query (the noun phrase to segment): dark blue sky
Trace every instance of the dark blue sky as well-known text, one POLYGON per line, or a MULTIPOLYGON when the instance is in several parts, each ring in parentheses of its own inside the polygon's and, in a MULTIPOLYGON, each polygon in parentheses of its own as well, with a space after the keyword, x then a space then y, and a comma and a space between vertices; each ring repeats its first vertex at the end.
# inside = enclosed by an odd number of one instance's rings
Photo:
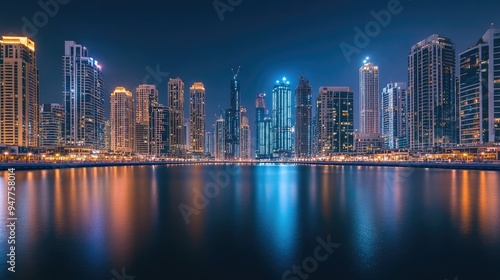
MULTIPOLYGON (((358 54, 353 55, 349 64, 339 46, 343 42, 353 44, 356 26, 362 29, 374 18, 370 12, 385 9, 390 1, 368 0, 331 1, 317 0, 244 0, 230 12, 226 12, 222 22, 213 6, 213 0, 139 1, 65 0, 70 2, 59 6, 59 11, 41 27, 33 38, 37 45, 42 103, 62 102, 61 83, 61 59, 65 40, 73 40, 86 46, 92 55, 103 65, 108 103, 110 92, 117 86, 124 86, 133 91, 148 73, 146 67, 154 69, 158 66, 162 72, 169 72, 171 77, 181 77, 186 85, 186 99, 189 86, 196 81, 204 82, 207 92, 207 128, 211 127, 219 106, 229 106, 229 81, 232 67, 242 66, 240 75, 243 106, 248 108, 253 124, 255 95, 260 92, 270 93, 275 80, 284 76, 291 79, 294 88, 300 75, 305 75, 312 83, 315 98, 319 87, 325 85, 350 86, 358 94, 358 70, 365 56, 370 56, 373 62, 380 66, 381 88, 389 81, 407 81, 407 56, 411 46, 431 34, 438 33, 450 37, 456 44, 458 54, 478 40, 493 22, 500 24, 500 0, 457 1, 445 0, 401 0, 402 12, 393 16, 391 22, 358 54)), ((37 1, 16 0, 3 3, 0 12, 0 34, 22 33, 23 16, 33 23, 33 15, 43 10, 37 1)), ((159 84, 161 102, 166 103, 167 78, 159 84)), ((238 1, 219 0, 225 3, 238 1)))

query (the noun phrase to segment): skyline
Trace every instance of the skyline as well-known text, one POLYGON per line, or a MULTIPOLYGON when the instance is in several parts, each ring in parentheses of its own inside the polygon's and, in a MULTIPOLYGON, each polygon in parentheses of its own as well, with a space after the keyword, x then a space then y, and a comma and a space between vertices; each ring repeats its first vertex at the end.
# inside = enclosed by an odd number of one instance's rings
MULTIPOLYGON (((483 1, 464 10, 461 5, 452 5, 450 1, 436 3, 429 1, 410 2, 400 1, 404 9, 400 14, 392 16, 392 21, 358 54, 353 55, 350 63, 345 59, 339 46, 343 42, 352 44, 356 27, 362 28, 374 18, 370 12, 386 9, 388 1, 349 3, 331 3, 318 0, 316 4, 302 5, 304 1, 294 1, 285 5, 280 1, 269 3, 262 1, 244 1, 231 12, 226 12, 221 22, 211 2, 196 5, 193 1, 170 4, 165 16, 158 15, 153 1, 145 1, 142 7, 124 3, 118 7, 112 3, 99 3, 88 1, 85 7, 94 7, 94 16, 75 21, 70 19, 83 7, 81 2, 74 0, 60 5, 58 13, 49 19, 46 25, 39 28, 33 40, 37 43, 38 63, 40 70, 40 103, 61 103, 60 74, 52 69, 60 69, 60 59, 65 40, 74 40, 88 47, 103 67, 105 82, 105 104, 109 104, 109 94, 117 85, 132 89, 143 83, 143 79, 157 70, 170 73, 169 77, 160 77, 158 84, 160 103, 166 103, 168 78, 180 77, 188 86, 200 80, 207 87, 207 123, 215 123, 214 113, 218 113, 218 106, 228 107, 227 81, 231 78, 231 68, 242 66, 240 76, 243 107, 251 108, 258 93, 266 92, 269 99, 275 79, 285 76, 295 85, 301 75, 310 80, 315 97, 320 87, 325 85, 348 86, 355 90, 355 124, 358 129, 358 110, 357 70, 362 64, 364 57, 368 56, 381 68, 380 83, 384 85, 392 81, 407 81, 407 56, 411 46, 432 34, 441 34, 452 39, 458 54, 474 44, 493 22, 499 22, 500 17, 494 12, 500 4, 483 1), (175 24, 182 44, 168 44, 168 35, 158 37, 174 23, 184 23, 186 13, 196 16, 196 21, 188 20, 187 24, 175 24), (125 15, 134 15, 137 19, 132 27, 128 23, 119 26, 104 15, 118 11, 125 15), (273 17, 267 16, 277 9, 281 11, 279 24, 273 17), (197 40, 203 40, 203 47, 188 47, 197 40), (304 18, 298 20, 293 15, 304 11, 304 18), (446 16, 438 14, 443 7, 449 11, 446 16), (148 20, 141 21, 142 13, 147 10, 148 20), (426 23, 421 22, 424 10, 426 23), (191 67, 201 62, 201 67, 191 67), (392 56, 381 56, 390 52, 392 56)), ((5 36, 11 32, 22 34, 23 17, 29 20, 43 8, 33 2, 20 1, 6 4, 0 19, 0 33, 5 36)), ((249 110, 250 120, 255 119, 254 110, 249 110)))

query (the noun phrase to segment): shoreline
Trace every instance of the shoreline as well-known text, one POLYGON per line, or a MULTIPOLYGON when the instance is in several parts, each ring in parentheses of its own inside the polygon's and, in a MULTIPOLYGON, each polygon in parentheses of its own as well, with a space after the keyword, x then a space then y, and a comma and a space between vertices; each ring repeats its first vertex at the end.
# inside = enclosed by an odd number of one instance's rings
POLYGON ((59 169, 82 168, 105 167, 141 166, 172 165, 193 165, 197 164, 216 165, 224 164, 229 165, 235 164, 250 165, 266 164, 273 165, 278 165, 282 164, 289 165, 312 165, 335 166, 392 167, 423 168, 448 169, 467 170, 500 171, 500 163, 447 163, 425 162, 323 162, 319 161, 315 162, 266 162, 244 161, 232 162, 234 161, 202 161, 190 162, 168 161, 162 161, 160 162, 96 162, 74 163, 32 163, 22 162, 0 163, 0 171, 5 171, 9 168, 14 168, 19 171, 50 170, 59 169))

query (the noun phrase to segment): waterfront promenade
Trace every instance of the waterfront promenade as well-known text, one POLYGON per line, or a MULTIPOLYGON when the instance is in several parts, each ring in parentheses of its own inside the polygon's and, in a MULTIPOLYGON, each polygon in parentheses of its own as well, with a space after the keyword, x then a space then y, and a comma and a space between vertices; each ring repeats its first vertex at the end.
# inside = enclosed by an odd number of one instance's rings
POLYGON ((263 162, 255 161, 189 161, 167 160, 165 161, 145 161, 137 162, 133 161, 121 162, 64 162, 60 163, 48 162, 14 162, 0 163, 0 171, 10 168, 14 168, 17 170, 43 170, 73 168, 101 167, 124 166, 142 166, 165 165, 192 165, 199 164, 203 165, 224 164, 230 164, 253 165, 261 164, 276 165, 282 164, 301 165, 320 165, 343 166, 370 166, 393 167, 428 168, 455 169, 478 170, 485 170, 500 171, 500 162, 469 162, 465 163, 459 162, 399 162, 383 161, 379 162, 365 161, 346 162, 332 161, 261 161, 263 162))

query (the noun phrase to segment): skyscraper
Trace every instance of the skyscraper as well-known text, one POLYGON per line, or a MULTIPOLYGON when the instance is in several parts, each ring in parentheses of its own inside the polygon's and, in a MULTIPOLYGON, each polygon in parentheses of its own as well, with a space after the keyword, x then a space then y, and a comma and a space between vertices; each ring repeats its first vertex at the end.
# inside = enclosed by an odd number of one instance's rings
POLYGON ((293 152, 292 139, 292 95, 290 87, 290 83, 285 77, 281 80, 283 81, 277 80, 273 90, 273 110, 272 119, 273 125, 272 129, 273 133, 273 156, 275 157, 284 158, 291 157, 293 152))
POLYGON ((240 83, 238 78, 239 70, 234 75, 230 82, 230 107, 226 111, 226 118, 225 122, 226 128, 226 135, 225 146, 226 144, 225 155, 226 159, 238 159, 240 156, 240 103, 240 83))
POLYGON ((61 147, 63 144, 63 137, 64 115, 64 109, 62 105, 53 103, 54 104, 44 104, 40 105, 39 120, 39 146, 46 148, 52 148, 61 147))
POLYGON ((185 157, 185 147, 184 124, 184 84, 180 78, 176 78, 174 79, 170 78, 168 84, 168 106, 169 112, 170 148, 170 152, 171 156, 176 157, 185 157))
POLYGON ((3 36, 0 42, 0 143, 15 146, 23 146, 38 147, 39 109, 39 77, 36 59, 35 43, 26 37, 17 37, 3 36))
POLYGON ((169 120, 169 110, 167 106, 158 103, 158 101, 153 101, 155 102, 151 102, 149 112, 150 115, 149 120, 149 140, 148 155, 156 157, 162 157, 170 155, 170 147, 169 143, 170 139, 169 120))
POLYGON ((190 89, 190 147, 189 149, 191 153, 199 155, 203 155, 205 147, 204 148, 205 134, 205 121, 206 117, 205 106, 205 88, 202 82, 197 82, 192 85, 190 89))
POLYGON ((225 121, 221 115, 216 121, 214 127, 214 156, 216 160, 224 160, 226 155, 225 150, 226 146, 225 142, 226 138, 226 127, 224 123, 225 121))
POLYGON ((265 99, 265 94, 257 94, 256 103, 256 144, 255 157, 258 159, 268 159, 272 158, 272 127, 271 118, 267 117, 267 113, 265 99))
POLYGON ((455 119, 456 102, 455 101, 455 51, 454 46, 451 40, 439 35, 433 35, 412 46, 409 56, 409 72, 408 95, 409 101, 408 116, 409 134, 408 136, 410 149, 423 151, 432 149, 438 147, 451 146, 457 142, 456 137, 457 135, 455 119))
POLYGON ((459 96, 460 126, 460 144, 470 146, 484 144, 500 143, 500 29, 491 28, 484 35, 475 46, 468 49, 460 54, 460 92, 459 96))
POLYGON ((308 80, 303 77, 301 77, 295 92, 295 154, 296 158, 309 158, 312 154, 312 109, 312 88, 308 80))
POLYGON ((111 94, 111 100, 110 98, 111 108, 110 118, 111 126, 111 151, 116 152, 130 153, 134 152, 135 142, 134 144, 135 134, 135 111, 134 100, 131 92, 122 87, 117 87, 111 94))
POLYGON ((246 160, 251 159, 251 134, 249 122, 249 118, 247 112, 247 110, 243 107, 241 107, 241 113, 240 142, 240 146, 241 154, 240 158, 246 160))
POLYGON ((136 89, 136 120, 135 133, 136 137, 135 140, 136 146, 135 151, 139 154, 149 154, 150 150, 150 137, 151 131, 150 123, 151 109, 158 101, 158 91, 155 85, 142 84, 144 85, 139 85, 136 89))
POLYGON ((321 87, 316 102, 318 145, 318 155, 323 156, 329 156, 341 153, 352 152, 354 147, 354 118, 353 111, 354 95, 349 87, 321 87))
POLYGON ((360 87, 360 134, 380 134, 380 104, 379 81, 379 68, 372 63, 367 62, 359 69, 360 87))
POLYGON ((78 44, 73 41, 65 41, 65 53, 63 57, 63 89, 65 113, 65 139, 66 145, 100 150, 105 148, 104 131, 104 89, 102 69, 96 60, 90 56, 88 50, 83 46, 78 44))
POLYGON ((389 149, 398 149, 407 148, 406 142, 407 130, 407 96, 406 83, 401 82, 395 83, 390 82, 382 91, 382 133, 385 143, 385 147, 389 149))
POLYGON ((209 131, 208 130, 205 134, 205 141, 204 146, 205 146, 204 150, 205 156, 209 158, 213 156, 214 154, 214 143, 213 134, 209 131))

